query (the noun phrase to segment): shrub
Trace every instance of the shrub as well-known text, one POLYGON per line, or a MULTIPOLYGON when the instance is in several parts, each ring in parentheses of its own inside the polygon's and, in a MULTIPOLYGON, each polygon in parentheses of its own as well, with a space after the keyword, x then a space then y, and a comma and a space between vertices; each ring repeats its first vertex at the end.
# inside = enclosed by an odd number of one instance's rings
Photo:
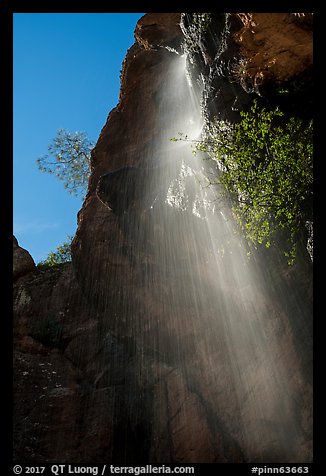
POLYGON ((200 150, 208 153, 212 159, 218 162, 222 174, 215 179, 224 186, 224 188, 231 200, 233 213, 248 243, 256 247, 259 243, 268 247, 275 243, 282 244, 285 254, 289 259, 289 263, 294 261, 298 241, 307 221, 311 220, 312 209, 313 153, 312 137, 313 129, 313 120, 304 122, 301 118, 288 117, 277 107, 271 110, 260 106, 255 99, 250 110, 241 113, 242 119, 239 123, 232 125, 216 121, 211 127, 208 140, 197 142, 195 152, 200 150))
POLYGON ((68 236, 68 240, 61 245, 56 248, 56 251, 51 251, 45 260, 38 262, 37 266, 41 268, 47 267, 51 267, 66 263, 71 261, 71 246, 72 236, 68 236))

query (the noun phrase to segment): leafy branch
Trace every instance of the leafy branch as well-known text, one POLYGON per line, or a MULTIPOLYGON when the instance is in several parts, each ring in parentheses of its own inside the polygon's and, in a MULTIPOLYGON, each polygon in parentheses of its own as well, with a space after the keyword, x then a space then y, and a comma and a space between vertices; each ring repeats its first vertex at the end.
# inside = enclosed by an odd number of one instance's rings
POLYGON ((302 231, 306 228, 306 223, 311 220, 312 210, 313 152, 312 140, 313 130, 313 121, 304 123, 300 118, 288 117, 277 107, 271 110, 259 106, 255 99, 250 110, 241 113, 242 119, 239 123, 233 125, 218 120, 211 124, 207 137, 200 141, 193 141, 179 133, 180 138, 172 139, 194 142, 194 154, 199 151, 207 153, 217 163, 221 173, 216 178, 216 182, 222 184, 224 192, 231 199, 233 214, 249 244, 255 247, 262 245, 269 247, 273 244, 282 243, 284 253, 288 258, 288 263, 293 263, 302 231))
POLYGON ((83 196, 86 190, 90 173, 90 163, 91 151, 94 145, 88 138, 85 132, 77 132, 71 133, 61 128, 48 146, 48 153, 37 159, 37 164, 40 171, 56 176, 59 180, 64 182, 64 187, 72 194, 76 196, 83 196))

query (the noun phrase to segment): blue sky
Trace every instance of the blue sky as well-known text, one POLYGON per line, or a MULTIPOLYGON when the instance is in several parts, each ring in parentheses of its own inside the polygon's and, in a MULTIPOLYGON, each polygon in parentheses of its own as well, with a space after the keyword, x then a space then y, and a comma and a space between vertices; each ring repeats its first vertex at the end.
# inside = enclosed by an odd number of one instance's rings
POLYGON ((15 13, 14 18, 14 55, 13 59, 14 73, 14 194, 13 211, 14 233, 20 245, 28 250, 36 262, 46 258, 48 253, 67 240, 67 235, 74 235, 77 225, 77 213, 82 204, 81 200, 72 196, 64 189, 63 184, 54 177, 39 171, 36 164, 36 159, 47 152, 47 146, 60 128, 72 131, 85 131, 94 143, 97 139, 109 113, 118 101, 120 82, 119 76, 123 60, 128 49, 134 42, 133 34, 137 21, 145 13, 15 13))

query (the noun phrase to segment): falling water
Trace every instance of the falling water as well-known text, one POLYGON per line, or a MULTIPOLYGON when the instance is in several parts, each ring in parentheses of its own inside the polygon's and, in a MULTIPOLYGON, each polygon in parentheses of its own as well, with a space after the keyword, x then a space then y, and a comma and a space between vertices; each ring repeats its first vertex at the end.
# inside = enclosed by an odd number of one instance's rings
POLYGON ((264 273, 247 257, 245 245, 236 231, 227 201, 222 198, 217 185, 210 185, 209 176, 218 172, 213 162, 194 155, 189 141, 170 141, 181 133, 193 140, 199 139, 203 126, 200 111, 200 88, 192 86, 186 73, 185 56, 172 55, 166 66, 168 73, 158 99, 156 128, 160 131, 144 161, 150 173, 144 187, 155 191, 142 200, 146 217, 141 228, 137 223, 139 246, 148 249, 153 262, 147 266, 144 280, 147 291, 160 309, 156 312, 154 305, 149 322, 144 323, 142 353, 151 349, 168 365, 181 371, 190 390, 200 395, 212 419, 211 424, 224 439, 236 442, 246 461, 301 461, 300 447, 303 442, 303 434, 296 407, 300 385, 295 386, 293 379, 297 379, 292 362, 283 360, 297 358, 290 352, 286 355, 282 334, 292 337, 281 305, 271 301, 270 284, 266 281, 264 273))
MULTIPOLYGON (((30 284, 24 278, 18 286, 18 333, 31 323, 53 315, 55 324, 63 325, 60 348, 46 351, 28 340, 24 341, 26 352, 18 353, 17 369, 23 369, 23 376, 18 376, 16 434, 19 462, 89 462, 108 464, 261 462, 302 463, 311 461, 311 310, 303 267, 297 274, 279 275, 287 270, 256 255, 248 260, 245 243, 239 234, 228 203, 217 184, 209 183, 220 173, 217 163, 207 157, 193 154, 192 141, 200 140, 204 121, 201 116, 202 84, 192 84, 186 70, 186 58, 173 50, 156 52, 140 48, 130 50, 124 72, 122 99, 103 129, 93 156, 94 168, 74 244, 73 266, 37 274, 30 284), (123 163, 133 165, 105 174, 106 165, 112 170, 123 163), (50 368, 54 365, 61 371, 43 372, 44 363, 50 368), (144 118, 143 101, 148 101, 148 117, 144 118), (96 181, 98 197, 110 210, 101 205, 94 195, 96 181), (172 141, 181 133, 190 140, 172 141), (145 82, 138 90, 135 78, 145 82)), ((274 252, 275 261, 281 256, 274 252)))

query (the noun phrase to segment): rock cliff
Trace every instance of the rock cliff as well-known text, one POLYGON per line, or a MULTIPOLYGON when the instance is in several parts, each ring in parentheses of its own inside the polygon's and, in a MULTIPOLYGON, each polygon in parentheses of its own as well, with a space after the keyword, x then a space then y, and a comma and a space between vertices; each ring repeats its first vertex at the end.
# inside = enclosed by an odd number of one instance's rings
MULTIPOLYGON (((123 63, 119 103, 110 113, 92 153, 92 171, 86 198, 78 216, 78 229, 72 245, 73 262, 47 269, 36 268, 28 254, 14 242, 15 273, 14 292, 14 375, 15 457, 19 462, 92 463, 179 463, 308 462, 312 461, 311 265, 304 259, 290 270, 286 268, 278 254, 270 253, 271 268, 254 270, 262 279, 272 283, 268 289, 245 282, 237 290, 227 265, 220 268, 221 276, 215 276, 212 262, 196 262, 196 254, 205 255, 204 243, 195 243, 195 236, 172 236, 176 224, 185 218, 175 212, 169 212, 162 221, 158 221, 155 202, 163 177, 169 181, 161 167, 162 117, 171 122, 176 118, 173 93, 165 111, 161 90, 171 79, 171 64, 182 55, 184 38, 196 37, 196 31, 189 29, 191 19, 176 13, 148 13, 135 27, 135 43, 129 50, 123 63), (237 327, 227 330, 224 316, 231 313, 237 327), (158 249, 170 257, 165 263, 157 259, 158 249), (252 296, 256 308, 249 311, 248 296, 252 296), (188 261, 196 263, 196 274, 186 265, 188 261), (260 337, 256 348, 252 348, 253 335, 260 337), (237 372, 243 373, 241 386, 237 386, 237 372), (172 243, 181 244, 175 252, 169 249, 172 243), (245 307, 247 320, 240 320, 245 307)), ((223 109, 227 115, 237 98, 244 104, 249 94, 267 94, 271 86, 311 70, 312 58, 311 17, 301 17, 296 14, 231 14, 231 28, 225 33, 225 18, 214 18, 220 41, 195 48, 193 56, 193 78, 206 74, 210 92, 203 102, 207 118, 220 107, 215 88, 222 83, 216 78, 223 75, 223 88, 231 94, 221 60, 238 54, 246 58, 247 73, 245 84, 231 85, 232 96, 223 109)), ((193 219, 192 229, 203 227, 193 219)))

